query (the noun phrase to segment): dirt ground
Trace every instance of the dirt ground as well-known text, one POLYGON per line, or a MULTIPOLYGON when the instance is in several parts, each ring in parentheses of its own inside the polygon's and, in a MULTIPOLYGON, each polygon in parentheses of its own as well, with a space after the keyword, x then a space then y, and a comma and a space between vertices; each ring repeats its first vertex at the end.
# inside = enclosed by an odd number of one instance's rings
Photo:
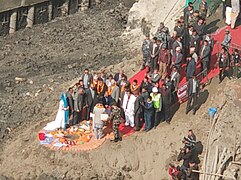
MULTIPOLYGON (((120 36, 125 28, 128 11, 134 1, 123 0, 117 1, 107 0, 102 3, 101 7, 91 9, 87 14, 79 13, 68 17, 57 19, 47 24, 36 26, 32 29, 21 30, 14 35, 0 38, 0 92, 0 180, 11 179, 79 179, 83 180, 96 179, 120 180, 133 179, 143 180, 148 179, 152 180, 169 179, 166 169, 169 162, 175 162, 179 148, 183 146, 181 141, 189 129, 193 129, 198 139, 205 145, 206 138, 210 127, 210 123, 207 112, 209 107, 218 106, 223 102, 218 98, 221 93, 223 97, 234 97, 228 100, 229 104, 225 108, 226 113, 234 107, 241 108, 240 95, 229 94, 229 88, 240 86, 240 81, 232 81, 231 85, 226 79, 220 86, 215 78, 210 86, 202 90, 199 100, 199 109, 196 115, 185 115, 185 103, 178 107, 173 107, 172 110, 174 115, 171 124, 161 123, 158 128, 147 133, 141 132, 136 133, 130 137, 124 138, 122 142, 114 144, 108 141, 100 147, 92 151, 80 153, 60 152, 55 152, 38 144, 37 133, 46 123, 54 119, 60 92, 67 88, 70 80, 77 78, 85 67, 96 70, 101 67, 119 63, 130 56, 124 42, 120 36), (25 78, 26 81, 16 83, 15 77, 25 78), (234 98, 236 103, 232 107, 231 105, 234 98), (124 4, 119 5, 120 1, 124 4)), ((239 111, 232 111, 232 122, 228 122, 227 131, 232 131, 234 126, 238 129, 240 122, 239 111)), ((222 127, 226 128, 225 123, 222 127)))
POLYGON ((11 36, 0 37, 0 102, 0 142, 6 135, 6 128, 14 129, 21 125, 31 122, 38 121, 47 117, 52 113, 58 99, 61 91, 65 90, 62 85, 63 83, 79 77, 85 67, 93 70, 97 70, 101 67, 107 66, 121 62, 123 58, 128 59, 128 53, 126 53, 125 43, 120 37, 125 28, 127 22, 128 12, 132 1, 113 1, 107 0, 102 3, 100 7, 94 7, 86 13, 81 12, 67 17, 56 19, 46 24, 33 26, 35 28, 22 30, 11 36), (15 77, 24 78, 17 82, 15 81, 15 77))

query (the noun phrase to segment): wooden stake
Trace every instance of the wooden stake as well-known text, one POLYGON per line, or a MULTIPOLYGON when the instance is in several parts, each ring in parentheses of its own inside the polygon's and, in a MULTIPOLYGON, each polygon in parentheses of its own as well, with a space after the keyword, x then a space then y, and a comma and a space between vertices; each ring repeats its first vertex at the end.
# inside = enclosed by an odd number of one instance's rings
POLYGON ((48 10, 48 20, 51 21, 53 16, 52 13, 53 15, 53 6, 52 1, 49 1, 48 10))
POLYGON ((235 161, 231 162, 232 164, 241 165, 241 162, 233 162, 235 161))
POLYGON ((33 6, 29 8, 27 18, 27 26, 25 27, 31 28, 32 28, 32 27, 34 23, 34 13, 35 9, 34 6, 33 6))
POLYGON ((17 10, 14 10, 10 17, 10 25, 9 34, 12 34, 16 32, 17 20, 17 10))
POLYGON ((221 174, 211 173, 205 172, 194 170, 191 171, 194 172, 201 174, 205 174, 219 177, 226 178, 231 180, 235 180, 237 179, 233 177, 229 177, 221 174))
MULTIPOLYGON (((217 169, 218 160, 219 158, 218 159, 219 155, 219 150, 218 146, 216 146, 216 150, 214 160, 214 164, 212 168, 212 173, 216 173, 217 169)), ((215 176, 211 176, 210 180, 215 180, 215 176)))

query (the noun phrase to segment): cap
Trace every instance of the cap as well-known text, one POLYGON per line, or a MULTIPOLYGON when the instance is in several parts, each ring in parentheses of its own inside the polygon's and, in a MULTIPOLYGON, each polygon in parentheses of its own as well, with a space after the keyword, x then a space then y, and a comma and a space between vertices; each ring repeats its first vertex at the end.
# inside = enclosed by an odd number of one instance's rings
POLYGON ((158 91, 157 87, 153 87, 152 90, 153 93, 157 93, 158 91))

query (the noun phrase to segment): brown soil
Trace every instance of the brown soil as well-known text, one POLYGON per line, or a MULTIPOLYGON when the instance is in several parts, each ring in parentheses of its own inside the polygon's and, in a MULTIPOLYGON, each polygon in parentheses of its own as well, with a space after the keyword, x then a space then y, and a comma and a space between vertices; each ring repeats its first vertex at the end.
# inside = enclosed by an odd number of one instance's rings
MULTIPOLYGON (((119 2, 105 1, 100 10, 93 9, 87 14, 80 13, 70 17, 64 18, 20 32, 13 36, 9 36, 0 40, 1 44, 0 63, 1 84, 0 133, 1 137, 0 164, 0 179, 79 179, 83 180, 96 179, 111 179, 119 180, 126 179, 151 180, 170 179, 166 172, 169 161, 178 164, 175 160, 179 150, 183 145, 181 141, 189 129, 193 129, 198 139, 205 145, 210 123, 207 111, 209 107, 220 107, 224 101, 228 101, 224 108, 226 113, 223 117, 230 120, 227 124, 220 124, 227 132, 238 131, 240 124, 239 111, 232 110, 241 108, 239 93, 236 98, 235 92, 229 90, 239 85, 241 81, 224 81, 220 86, 215 78, 210 86, 202 90, 198 103, 200 107, 196 115, 185 115, 185 103, 176 108, 172 108, 173 112, 179 109, 174 115, 171 124, 161 123, 158 128, 147 133, 141 132, 136 133, 130 137, 124 138, 122 142, 114 144, 108 141, 98 148, 92 151, 80 153, 53 151, 38 144, 37 133, 48 122, 54 119, 60 91, 69 86, 66 80, 76 78, 85 66, 95 69, 120 62, 126 54, 124 44, 119 36, 123 30, 123 16, 116 9, 119 2), (15 84, 14 80, 15 76, 26 77, 28 81, 15 84), (108 10, 109 6, 113 8, 115 12, 108 10), (113 49, 109 51, 110 40, 113 49), (233 98, 237 103, 233 104, 233 98)), ((129 7, 122 11, 127 12, 129 7)), ((230 139, 225 142, 229 145, 230 139)))

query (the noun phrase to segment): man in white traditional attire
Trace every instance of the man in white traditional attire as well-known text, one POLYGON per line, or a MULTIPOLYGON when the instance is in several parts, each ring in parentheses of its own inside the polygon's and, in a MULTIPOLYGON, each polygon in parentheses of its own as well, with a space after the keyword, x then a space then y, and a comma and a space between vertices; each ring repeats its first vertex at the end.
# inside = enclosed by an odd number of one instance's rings
POLYGON ((125 126, 129 126, 134 127, 135 123, 134 125, 134 105, 136 98, 130 91, 127 91, 124 96, 123 101, 122 107, 124 111, 125 115, 125 121, 126 119, 125 126))

